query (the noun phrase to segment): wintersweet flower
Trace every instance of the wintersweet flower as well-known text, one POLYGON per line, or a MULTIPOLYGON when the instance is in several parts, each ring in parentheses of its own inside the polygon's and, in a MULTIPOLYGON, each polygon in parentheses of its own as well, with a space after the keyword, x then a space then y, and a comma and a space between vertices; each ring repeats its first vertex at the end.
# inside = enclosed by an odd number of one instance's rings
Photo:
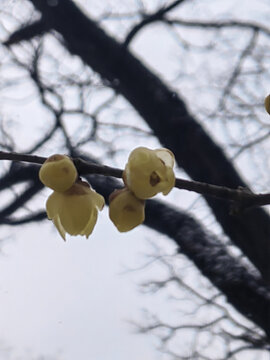
POLYGON ((145 217, 144 212, 144 201, 135 197, 129 189, 125 188, 123 189, 114 191, 110 196, 109 213, 109 217, 120 232, 126 232, 131 230, 142 223, 145 217))
POLYGON ((143 199, 151 198, 158 193, 162 192, 166 196, 175 185, 175 176, 173 171, 174 161, 174 154, 169 150, 164 148, 153 150, 143 147, 138 147, 131 152, 123 174, 123 179, 126 185, 138 198, 143 199))
POLYGON ((73 184, 71 188, 64 192, 58 192, 54 191, 47 200, 46 207, 48 218, 52 220, 58 231, 64 240, 66 233, 73 235, 84 235, 88 238, 93 230, 97 220, 98 210, 102 210, 105 203, 103 197, 90 188, 89 184, 83 181, 79 181, 73 184))
POLYGON ((269 115, 270 113, 270 95, 268 95, 267 97, 266 95, 264 102, 265 109, 269 115))
POLYGON ((40 169, 39 173, 39 177, 42 183, 46 186, 56 191, 61 192, 65 191, 71 187, 75 182, 78 176, 76 168, 72 160, 68 156, 56 154, 49 157, 43 164, 40 169))

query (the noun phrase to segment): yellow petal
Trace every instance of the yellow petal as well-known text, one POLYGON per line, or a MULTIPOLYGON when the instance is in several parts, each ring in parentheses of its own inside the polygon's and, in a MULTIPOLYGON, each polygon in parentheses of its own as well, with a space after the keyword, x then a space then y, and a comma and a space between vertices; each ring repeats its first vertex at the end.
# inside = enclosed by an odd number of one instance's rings
POLYGON ((151 154, 152 150, 145 147, 137 147, 139 148, 135 148, 130 154, 127 162, 134 163, 134 165, 139 164, 139 165, 141 164, 148 163, 151 156, 151 154))
POLYGON ((57 215, 59 211, 59 206, 61 206, 61 200, 62 198, 60 193, 54 192, 48 197, 46 204, 46 209, 47 215, 49 219, 52 219, 57 216, 57 215))
POLYGON ((171 168, 167 168, 166 171, 166 180, 163 191, 162 190, 163 195, 167 195, 173 188, 175 185, 175 175, 172 169, 171 168))
POLYGON ((160 148, 162 149, 158 149, 154 150, 155 154, 163 161, 165 165, 172 168, 174 166, 175 158, 173 153, 169 150, 165 148, 160 148))
POLYGON ((80 195, 75 195, 71 196, 65 196, 65 197, 62 203, 63 206, 59 209, 59 215, 61 223, 67 233, 71 235, 77 235, 81 233, 81 232, 86 226, 93 210, 93 205, 91 201, 89 202, 88 196, 80 195))
POLYGON ((105 201, 103 196, 91 189, 92 195, 91 193, 92 200, 96 207, 100 210, 102 210, 105 204, 105 201))
POLYGON ((87 239, 92 232, 96 224, 97 220, 97 210, 95 210, 94 212, 93 210, 92 216, 90 218, 86 227, 82 232, 81 235, 85 235, 87 239))
POLYGON ((60 219, 58 215, 53 219, 54 224, 62 238, 63 238, 64 241, 66 241, 65 237, 66 233, 60 221, 60 219))

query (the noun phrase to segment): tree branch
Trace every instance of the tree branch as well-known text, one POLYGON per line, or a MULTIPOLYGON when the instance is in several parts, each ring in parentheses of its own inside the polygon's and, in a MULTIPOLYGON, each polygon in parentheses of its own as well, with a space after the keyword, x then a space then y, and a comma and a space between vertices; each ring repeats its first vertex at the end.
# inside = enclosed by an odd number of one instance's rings
POLYGON ((41 18, 41 19, 22 27, 10 35, 9 38, 2 44, 8 46, 16 44, 22 41, 28 41, 37 36, 43 35, 44 33, 49 31, 50 29, 47 23, 41 18))
MULTIPOLYGON (((6 218, 17 210, 24 206, 29 200, 43 188, 43 184, 42 184, 38 181, 31 181, 26 189, 12 202, 4 208, 5 209, 0 210, 0 219, 5 219, 6 218)), ((1 220, 0 221, 1 224, 1 220)))
POLYGON ((267 27, 261 24, 255 22, 243 21, 236 21, 232 20, 224 21, 201 21, 193 20, 195 21, 181 19, 179 18, 171 18, 169 19, 167 18, 163 20, 170 25, 178 25, 180 26, 207 29, 211 30, 212 29, 233 28, 242 29, 253 30, 253 31, 262 33, 267 36, 270 36, 270 29, 267 27))
POLYGON ((149 15, 143 15, 143 20, 139 23, 134 26, 127 35, 123 45, 127 47, 138 32, 147 25, 148 25, 154 22, 163 20, 164 16, 170 11, 185 1, 186 0, 176 0, 171 4, 166 7, 163 7, 154 13, 149 15))
MULTIPOLYGON (((232 189, 222 186, 213 185, 206 183, 176 178, 175 184, 175 188, 186 190, 228 201, 235 203, 233 208, 234 212, 244 210, 250 207, 261 206, 270 204, 270 193, 262 194, 257 194, 253 193, 247 188, 232 189)), ((87 162, 80 158, 72 158, 73 161, 80 175, 98 174, 111 177, 122 178, 123 170, 104 165, 87 162)), ((21 154, 13 152, 8 152, 0 151, 0 160, 9 160, 19 162, 24 162, 38 164, 43 164, 46 159, 47 158, 34 155, 25 154, 21 154)))

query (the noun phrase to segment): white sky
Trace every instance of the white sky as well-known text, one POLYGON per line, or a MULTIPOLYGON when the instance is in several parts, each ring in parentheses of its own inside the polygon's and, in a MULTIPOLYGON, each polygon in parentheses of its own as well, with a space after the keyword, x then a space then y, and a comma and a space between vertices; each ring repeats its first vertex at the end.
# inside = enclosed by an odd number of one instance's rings
POLYGON ((66 244, 59 236, 50 222, 37 225, 29 225, 18 228, 16 239, 4 242, 0 259, 0 338, 4 344, 14 348, 11 353, 13 359, 26 354, 39 355, 58 355, 57 359, 69 360, 76 359, 114 360, 123 359, 137 360, 142 359, 156 359, 163 358, 155 350, 156 342, 149 336, 134 334, 135 328, 129 321, 134 321, 141 317, 140 309, 150 305, 154 308, 160 305, 152 296, 141 296, 137 288, 139 273, 134 272, 123 274, 129 267, 133 268, 143 263, 142 254, 149 251, 143 228, 134 231, 130 234, 118 234, 104 213, 93 234, 87 241, 83 238, 68 238, 66 244))

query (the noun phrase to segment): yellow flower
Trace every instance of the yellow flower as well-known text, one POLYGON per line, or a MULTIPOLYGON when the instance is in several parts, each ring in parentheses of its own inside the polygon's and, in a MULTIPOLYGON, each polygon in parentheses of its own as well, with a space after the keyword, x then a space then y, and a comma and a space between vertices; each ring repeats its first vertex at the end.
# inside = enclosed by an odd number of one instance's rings
POLYGON ((46 186, 56 191, 61 192, 65 191, 71 187, 75 182, 78 176, 76 168, 72 160, 68 156, 64 155, 60 155, 56 154, 49 157, 44 163, 41 167, 39 173, 39 177, 42 183, 46 186))
POLYGON ((264 101, 265 109, 268 113, 269 115, 270 113, 270 95, 266 96, 264 101))
POLYGON ((93 190, 90 187, 88 183, 81 181, 77 181, 71 188, 64 192, 58 192, 54 191, 47 200, 46 207, 48 218, 53 220, 54 224, 62 237, 65 240, 66 233, 73 235, 84 235, 88 238, 92 232, 97 220, 98 210, 102 209, 104 205, 104 198, 93 190))
POLYGON ((109 217, 120 232, 126 232, 132 229, 141 224, 144 220, 144 201, 139 199, 135 197, 131 191, 126 188, 114 191, 110 196, 109 217))
POLYGON ((175 176, 173 171, 174 161, 174 154, 169 150, 164 148, 153 150, 143 147, 138 147, 131 152, 123 174, 123 179, 126 185, 138 198, 143 199, 151 198, 158 193, 161 192, 166 196, 174 186, 175 182, 175 176))

